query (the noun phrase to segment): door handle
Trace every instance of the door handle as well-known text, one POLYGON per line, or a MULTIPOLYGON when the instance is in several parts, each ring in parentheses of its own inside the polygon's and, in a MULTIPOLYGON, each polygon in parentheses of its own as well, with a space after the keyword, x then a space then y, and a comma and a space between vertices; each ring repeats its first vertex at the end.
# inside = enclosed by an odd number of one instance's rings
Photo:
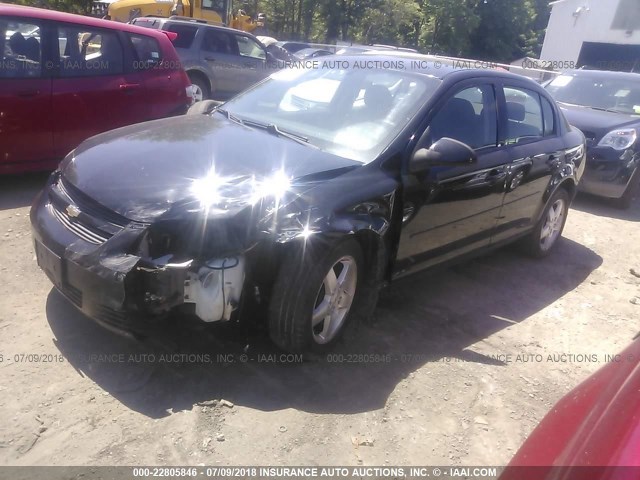
POLYGON ((24 90, 26 91, 21 91, 16 93, 16 96, 21 97, 31 97, 36 96, 40 94, 40 91, 38 90, 24 90))
POLYGON ((211 57, 205 57, 205 60, 208 61, 212 62, 216 61, 216 59, 211 57))
POLYGON ((490 184, 495 184, 505 179, 507 175, 507 174, 504 168, 497 168, 489 171, 486 176, 486 181, 490 184))
POLYGON ((140 84, 136 84, 130 83, 132 84, 120 84, 119 89, 125 91, 129 91, 137 89, 140 87, 140 84))

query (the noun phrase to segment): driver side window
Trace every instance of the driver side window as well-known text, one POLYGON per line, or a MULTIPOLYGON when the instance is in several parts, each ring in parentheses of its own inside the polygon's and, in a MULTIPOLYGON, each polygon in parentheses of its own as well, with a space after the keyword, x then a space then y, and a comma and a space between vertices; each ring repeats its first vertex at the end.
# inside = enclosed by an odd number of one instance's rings
POLYGON ((497 121, 495 92, 491 85, 485 84, 464 89, 449 99, 441 108, 432 120, 429 127, 431 144, 444 137, 452 138, 466 144, 474 149, 497 146, 497 121))
POLYGON ((61 25, 58 28, 58 40, 61 77, 77 77, 120 74, 123 72, 123 48, 115 32, 107 30, 95 30, 81 26, 61 25))

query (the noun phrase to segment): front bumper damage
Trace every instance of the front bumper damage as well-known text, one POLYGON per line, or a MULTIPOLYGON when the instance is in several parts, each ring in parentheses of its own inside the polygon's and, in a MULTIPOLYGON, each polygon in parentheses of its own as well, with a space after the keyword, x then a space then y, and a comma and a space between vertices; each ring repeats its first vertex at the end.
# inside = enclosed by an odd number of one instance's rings
POLYGON ((106 217, 97 208, 77 207, 76 198, 58 187, 54 179, 36 199, 31 210, 31 221, 37 262, 59 292, 87 316, 113 331, 138 335, 151 334, 162 326, 167 314, 178 307, 193 305, 191 309, 203 322, 227 321, 238 307, 245 279, 245 256, 241 253, 224 257, 203 259, 192 258, 175 260, 172 254, 154 258, 136 253, 137 247, 148 232, 149 225, 106 217))
POLYGON ((626 190, 640 164, 640 154, 632 148, 622 151, 617 151, 610 147, 592 146, 588 148, 585 172, 577 187, 580 191, 607 198, 620 198, 626 190))

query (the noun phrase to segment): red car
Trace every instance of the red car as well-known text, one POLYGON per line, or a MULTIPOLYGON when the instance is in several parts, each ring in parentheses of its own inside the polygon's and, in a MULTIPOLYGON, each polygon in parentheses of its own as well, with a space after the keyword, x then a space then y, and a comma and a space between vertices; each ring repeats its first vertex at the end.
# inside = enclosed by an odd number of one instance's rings
POLYGON ((0 3, 0 169, 0 173, 13 173, 56 168, 57 162, 86 138, 105 131, 135 123, 183 113, 192 102, 190 82, 181 65, 168 34, 136 26, 48 10, 0 3))
POLYGON ((560 400, 538 425, 513 458, 499 480, 556 480, 623 480, 640 479, 640 333, 630 346, 560 400))

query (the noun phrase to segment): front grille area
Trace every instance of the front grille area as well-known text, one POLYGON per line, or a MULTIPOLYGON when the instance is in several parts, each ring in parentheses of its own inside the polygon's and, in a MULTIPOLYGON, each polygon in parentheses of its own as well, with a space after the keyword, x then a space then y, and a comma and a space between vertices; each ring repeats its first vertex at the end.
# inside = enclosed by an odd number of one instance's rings
POLYGON ((86 227, 75 220, 72 220, 70 216, 66 212, 58 210, 57 206, 50 204, 51 213, 69 230, 82 239, 94 245, 100 245, 107 241, 108 238, 98 233, 92 229, 86 227))
POLYGON ((131 222, 128 219, 99 204, 73 185, 61 177, 57 183, 57 187, 61 193, 65 196, 84 213, 91 217, 107 222, 118 227, 123 228, 131 222))
POLYGON ((52 184, 49 196, 50 202, 49 207, 53 216, 66 228, 80 238, 94 245, 101 245, 114 235, 118 233, 130 223, 128 219, 109 209, 99 204, 62 177, 52 184))

